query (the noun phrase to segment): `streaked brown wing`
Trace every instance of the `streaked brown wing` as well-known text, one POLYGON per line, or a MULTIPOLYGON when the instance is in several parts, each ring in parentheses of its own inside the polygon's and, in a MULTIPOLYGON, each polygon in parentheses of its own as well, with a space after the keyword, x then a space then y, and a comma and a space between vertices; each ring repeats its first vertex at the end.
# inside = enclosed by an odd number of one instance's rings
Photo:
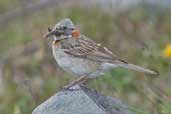
POLYGON ((95 61, 104 62, 113 62, 117 60, 119 60, 119 58, 106 48, 101 46, 100 44, 96 44, 94 41, 90 39, 85 36, 81 36, 81 37, 77 39, 75 45, 72 46, 68 46, 68 48, 65 48, 65 53, 66 53, 73 56, 81 58, 83 58, 95 61))

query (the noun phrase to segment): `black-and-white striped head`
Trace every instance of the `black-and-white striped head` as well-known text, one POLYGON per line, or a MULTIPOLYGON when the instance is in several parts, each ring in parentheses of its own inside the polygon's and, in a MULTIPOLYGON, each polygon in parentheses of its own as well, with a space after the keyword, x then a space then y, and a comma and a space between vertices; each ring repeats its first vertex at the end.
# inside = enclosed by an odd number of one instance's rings
POLYGON ((50 37, 52 37, 56 40, 58 40, 72 37, 72 34, 75 29, 76 31, 76 28, 73 23, 69 18, 65 18, 67 19, 64 19, 60 21, 55 25, 53 29, 48 28, 48 32, 45 36, 45 38, 50 37))

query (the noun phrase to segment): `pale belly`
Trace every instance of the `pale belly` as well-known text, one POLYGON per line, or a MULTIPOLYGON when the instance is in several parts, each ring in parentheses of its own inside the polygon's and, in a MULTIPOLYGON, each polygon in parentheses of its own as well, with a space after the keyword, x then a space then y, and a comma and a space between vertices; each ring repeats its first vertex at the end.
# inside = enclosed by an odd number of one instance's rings
POLYGON ((100 63, 95 61, 91 61, 86 59, 78 58, 73 57, 66 54, 60 49, 53 46, 52 48, 54 57, 55 57, 55 59, 60 67, 64 69, 63 70, 67 71, 67 72, 71 73, 75 76, 88 76, 90 78, 94 78, 98 76, 103 75, 105 71, 109 69, 110 68, 106 68, 110 65, 105 66, 107 65, 104 63, 100 63))

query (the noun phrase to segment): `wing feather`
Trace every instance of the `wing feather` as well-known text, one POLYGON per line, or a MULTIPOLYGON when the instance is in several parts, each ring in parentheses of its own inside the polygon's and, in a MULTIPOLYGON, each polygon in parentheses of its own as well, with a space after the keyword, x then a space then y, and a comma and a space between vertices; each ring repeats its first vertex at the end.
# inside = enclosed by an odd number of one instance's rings
POLYGON ((73 40, 72 45, 70 41, 67 42, 67 44, 63 43, 66 45, 62 45, 62 47, 64 50, 64 52, 72 56, 80 58, 88 59, 94 61, 100 62, 104 62, 115 63, 120 67, 126 68, 138 71, 155 75, 159 74, 158 73, 154 71, 141 67, 136 65, 130 64, 125 61, 121 59, 117 56, 115 55, 109 50, 107 48, 95 43, 94 41, 90 39, 85 36, 80 36, 82 37, 73 40))
POLYGON ((85 36, 81 36, 80 38, 74 39, 75 41, 74 46, 73 43, 71 47, 71 44, 67 45, 67 48, 66 46, 64 52, 70 55, 81 58, 85 58, 90 60, 102 62, 112 62, 118 60, 119 60, 118 56, 115 55, 105 47, 104 47, 99 44, 97 44, 92 40, 85 36))

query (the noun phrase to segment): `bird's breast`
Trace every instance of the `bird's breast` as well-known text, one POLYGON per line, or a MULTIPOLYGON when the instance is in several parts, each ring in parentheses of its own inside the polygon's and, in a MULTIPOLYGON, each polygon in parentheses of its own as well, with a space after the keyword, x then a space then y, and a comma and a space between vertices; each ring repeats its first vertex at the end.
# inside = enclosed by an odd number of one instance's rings
POLYGON ((89 75, 91 73, 97 70, 99 66, 99 63, 95 62, 89 60, 76 57, 74 57, 65 53, 63 49, 61 49, 60 45, 56 46, 52 46, 53 54, 55 58, 56 62, 57 60, 58 66, 59 66, 64 69, 64 70, 73 74, 77 76, 89 75))

